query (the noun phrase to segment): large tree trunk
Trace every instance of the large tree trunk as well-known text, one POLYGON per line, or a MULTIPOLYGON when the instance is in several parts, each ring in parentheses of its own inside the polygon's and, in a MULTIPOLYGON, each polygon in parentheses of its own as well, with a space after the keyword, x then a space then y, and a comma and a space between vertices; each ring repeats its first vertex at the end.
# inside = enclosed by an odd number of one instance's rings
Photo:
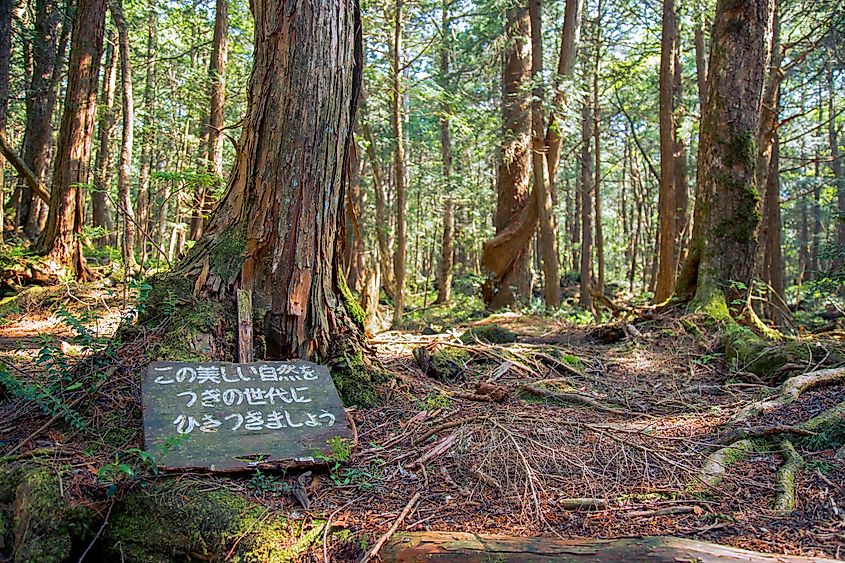
POLYGON ((110 145, 115 122, 114 107, 118 57, 113 46, 116 42, 116 36, 112 33, 110 39, 107 43, 105 59, 105 69, 103 80, 98 128, 99 146, 94 165, 94 188, 91 193, 92 211, 92 226, 101 228, 105 231, 105 235, 98 238, 98 245, 103 246, 107 244, 114 245, 116 240, 112 218, 108 203, 108 192, 111 182, 112 165, 110 145))
POLYGON ((110 0, 113 18, 118 31, 121 68, 122 100, 122 121, 123 135, 119 160, 118 179, 118 200, 119 212, 122 219, 121 248, 124 268, 131 272, 137 271, 137 263, 135 257, 135 222, 130 193, 130 180, 134 135, 133 127, 134 119, 134 113, 129 34, 122 10, 120 0, 110 0))
MULTIPOLYGON (((52 142, 52 120, 57 94, 57 81, 53 76, 60 75, 61 59, 59 55, 61 42, 59 31, 59 23, 62 10, 55 0, 35 0, 35 27, 32 39, 32 75, 26 94, 26 125, 22 155, 23 161, 43 183, 47 183, 50 161, 50 150, 52 142)), ((36 239, 42 230, 45 217, 45 204, 28 188, 22 186, 16 224, 22 227, 25 234, 31 239, 36 239)), ((66 34, 69 24, 62 26, 62 36, 66 34)))
POLYGON ((659 304, 671 296, 674 289, 675 275, 676 217, 677 213, 676 190, 675 142, 674 85, 676 71, 674 67, 677 23, 675 0, 663 0, 661 53, 659 88, 660 169, 659 210, 659 265, 654 300, 659 304))
MULTIPOLYGON (((726 305, 746 296, 754 274, 758 224, 760 219, 760 197, 755 180, 755 145, 766 64, 768 60, 773 16, 773 0, 754 0, 738 3, 727 0, 719 0, 712 35, 709 69, 708 96, 702 114, 698 161, 698 177, 696 217, 686 279, 694 282, 696 303, 718 314, 727 314, 726 305)), ((687 289, 679 285, 679 293, 687 289)))
POLYGON ((178 272, 192 280, 196 294, 225 303, 234 301, 236 289, 249 289, 253 292, 257 338, 265 343, 265 358, 326 358, 338 343, 339 334, 354 328, 344 307, 339 251, 349 152, 362 63, 359 4, 354 0, 326 3, 257 1, 252 3, 255 20, 254 66, 248 93, 248 110, 227 192, 211 216, 205 233, 178 268, 178 272))
MULTIPOLYGON (((522 5, 514 5, 508 8, 506 30, 506 49, 502 74, 502 116, 503 120, 502 143, 498 154, 497 191, 497 202, 494 224, 497 234, 502 233, 519 215, 529 198, 530 102, 527 89, 530 78, 530 23, 527 8, 522 5)), ((485 284, 484 296, 488 307, 493 310, 514 306, 517 299, 529 300, 531 296, 531 278, 527 246, 522 246, 513 260, 511 268, 506 268, 500 282, 492 278, 485 284)))
MULTIPOLYGON (((223 140, 222 129, 224 125, 225 93, 225 75, 227 60, 228 28, 228 0, 216 0, 215 24, 214 28, 209 73, 210 107, 207 131, 207 166, 215 186, 223 182, 223 140)), ((206 183, 200 182, 195 190, 189 237, 194 241, 201 236, 205 218, 205 209, 207 205, 208 187, 206 183)))
POLYGON ((106 7, 106 0, 79 0, 72 37, 69 67, 74 71, 69 73, 64 111, 59 136, 52 180, 50 208, 46 226, 37 248, 45 254, 48 265, 57 274, 69 271, 78 279, 88 279, 90 275, 83 252, 82 230, 83 226, 84 194, 83 186, 88 183, 90 158, 96 114, 99 63, 102 52, 106 7))
POLYGON ((540 0, 529 0, 529 12, 531 27, 532 51, 531 75, 533 84, 531 110, 532 124, 532 149, 533 192, 538 210, 540 237, 538 252, 542 260, 542 267, 544 275, 544 299, 547 307, 558 307, 560 303, 560 280, 554 211, 550 183, 547 179, 544 104, 544 90, 542 82, 543 63, 542 58, 542 29, 540 0))
POLYGON ((391 110, 391 125, 394 139, 394 176, 396 199, 396 236, 393 260, 393 268, 396 287, 394 298, 394 312, 393 323, 395 327, 400 323, 403 314, 406 270, 406 176, 404 139, 403 128, 401 70, 402 0, 395 0, 393 12, 394 24, 390 46, 391 84, 390 100, 391 110))
POLYGON ((452 180, 452 152, 450 126, 451 105, 450 101, 451 95, 450 59, 451 37, 449 5, 451 0, 444 0, 442 6, 442 24, 441 29, 442 37, 440 53, 440 83, 443 99, 439 120, 443 179, 446 192, 443 213, 443 236, 442 240, 440 272, 437 303, 447 303, 451 295, 453 260, 454 262, 454 235, 455 225, 454 204, 452 180))

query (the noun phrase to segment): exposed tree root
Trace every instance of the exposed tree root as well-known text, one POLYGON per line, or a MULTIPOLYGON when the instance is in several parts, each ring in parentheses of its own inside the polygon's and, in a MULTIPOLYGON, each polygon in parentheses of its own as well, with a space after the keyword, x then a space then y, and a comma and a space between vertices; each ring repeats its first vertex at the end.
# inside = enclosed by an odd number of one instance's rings
POLYGON ((743 460, 751 453, 758 449, 758 445, 755 440, 745 439, 723 447, 712 453, 705 459, 698 477, 701 485, 704 485, 705 489, 716 489, 722 481, 731 465, 743 460))
POLYGON ((785 513, 789 513, 794 509, 796 501, 796 492, 795 481, 797 473, 804 467, 804 460, 796 450, 791 441, 785 439, 780 442, 780 452, 784 459, 784 463, 779 470, 776 477, 777 485, 777 494, 774 504, 774 508, 780 512, 785 513))
POLYGON ((771 412, 793 402, 804 392, 817 387, 841 382, 845 382, 845 367, 815 371, 792 377, 782 384, 778 395, 748 405, 735 414, 730 422, 734 424, 743 422, 760 414, 771 412))

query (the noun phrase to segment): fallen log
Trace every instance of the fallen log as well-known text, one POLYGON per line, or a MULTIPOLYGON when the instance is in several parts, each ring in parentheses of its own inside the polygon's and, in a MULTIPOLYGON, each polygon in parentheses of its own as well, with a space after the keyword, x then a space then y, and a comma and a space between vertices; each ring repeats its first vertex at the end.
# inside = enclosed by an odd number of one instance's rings
POLYGON ((680 561, 695 561, 703 563, 729 563, 733 562, 756 563, 780 562, 789 563, 834 561, 833 559, 811 558, 760 553, 707 542, 674 537, 645 537, 635 538, 564 540, 536 537, 519 537, 500 535, 489 535, 455 532, 419 532, 398 534, 381 549, 381 558, 387 562, 414 562, 427 561, 450 562, 479 562, 486 561, 532 563, 538 562, 621 561, 651 561, 673 563, 680 561))

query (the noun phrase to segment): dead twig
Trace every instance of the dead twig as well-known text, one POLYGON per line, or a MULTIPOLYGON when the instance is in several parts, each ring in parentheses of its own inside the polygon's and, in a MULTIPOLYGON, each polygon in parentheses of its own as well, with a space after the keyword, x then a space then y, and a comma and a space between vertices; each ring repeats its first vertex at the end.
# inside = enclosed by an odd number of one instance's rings
POLYGON ((405 506, 402 511, 385 534, 382 535, 376 542, 371 549, 366 552, 359 562, 360 563, 366 563, 376 556, 386 541, 396 532, 398 528, 411 511, 414 506, 420 498, 420 493, 416 492, 405 506))

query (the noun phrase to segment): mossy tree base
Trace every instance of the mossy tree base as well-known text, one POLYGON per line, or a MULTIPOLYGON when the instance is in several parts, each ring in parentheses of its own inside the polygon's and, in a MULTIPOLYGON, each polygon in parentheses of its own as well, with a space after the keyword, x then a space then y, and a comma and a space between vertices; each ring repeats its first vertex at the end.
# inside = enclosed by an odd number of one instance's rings
MULTIPOLYGON (((60 496, 60 488, 55 473, 44 466, 20 466, 13 469, 0 469, 0 559, 10 558, 17 562, 48 563, 76 560, 90 545, 87 560, 157 563, 186 560, 231 561, 247 563, 295 561, 321 541, 324 524, 322 520, 296 519, 273 513, 222 486, 210 491, 207 483, 200 486, 162 480, 157 483, 143 483, 122 496, 102 503, 99 511, 81 506, 73 506, 60 496), (108 520, 99 537, 95 536, 108 513, 108 520)), ((330 533, 330 544, 343 549, 344 553, 361 552, 361 546, 350 541, 346 530, 330 533)))

